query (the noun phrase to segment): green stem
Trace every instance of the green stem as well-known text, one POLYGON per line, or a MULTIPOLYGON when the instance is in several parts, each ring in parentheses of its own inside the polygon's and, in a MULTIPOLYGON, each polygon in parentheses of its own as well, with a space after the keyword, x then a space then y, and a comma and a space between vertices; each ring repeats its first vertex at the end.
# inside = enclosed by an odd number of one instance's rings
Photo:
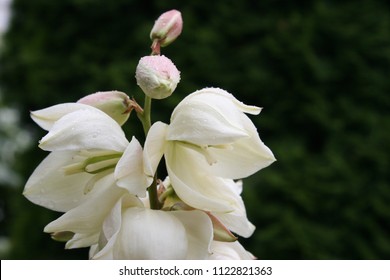
MULTIPOLYGON (((141 122, 143 126, 144 132, 146 137, 148 133, 151 126, 151 99, 149 96, 145 95, 144 107, 142 113, 138 113, 137 115, 141 122)), ((162 207, 161 206, 158 199, 157 190, 157 174, 155 174, 152 184, 148 187, 149 200, 151 209, 159 209, 162 207)))
POLYGON ((151 99, 150 97, 145 95, 145 98, 143 112, 141 113, 137 113, 137 115, 141 122, 142 123, 145 135, 146 136, 151 126, 151 116, 150 118, 151 112, 151 99))

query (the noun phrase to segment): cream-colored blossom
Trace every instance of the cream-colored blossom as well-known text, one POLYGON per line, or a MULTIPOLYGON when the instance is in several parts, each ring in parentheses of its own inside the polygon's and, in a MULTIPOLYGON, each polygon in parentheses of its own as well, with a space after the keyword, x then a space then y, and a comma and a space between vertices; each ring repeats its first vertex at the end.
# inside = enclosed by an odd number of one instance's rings
POLYGON ((58 105, 54 108, 45 109, 34 115, 34 120, 50 131, 41 140, 39 146, 44 150, 51 152, 34 171, 28 180, 23 193, 25 197, 34 203, 53 210, 67 213, 47 226, 44 231, 53 233, 69 231, 75 233, 74 237, 67 243, 67 247, 87 246, 97 242, 97 237, 104 219, 116 203, 118 198, 124 193, 141 196, 145 196, 147 187, 151 184, 152 179, 146 176, 143 170, 143 152, 140 144, 134 136, 130 142, 127 140, 119 124, 105 113, 88 105, 75 103, 58 105))
POLYGON ((244 178, 271 164, 275 159, 270 149, 261 141, 256 128, 245 113, 259 114, 261 108, 246 105, 240 102, 224 90, 213 88, 207 88, 188 95, 175 109, 171 117, 171 123, 168 125, 161 122, 156 122, 149 131, 144 148, 145 170, 148 175, 153 176, 160 159, 164 155, 167 169, 171 182, 176 192, 185 203, 196 208, 214 211, 230 212, 236 208, 237 201, 235 201, 227 190, 225 179, 237 179, 244 178))

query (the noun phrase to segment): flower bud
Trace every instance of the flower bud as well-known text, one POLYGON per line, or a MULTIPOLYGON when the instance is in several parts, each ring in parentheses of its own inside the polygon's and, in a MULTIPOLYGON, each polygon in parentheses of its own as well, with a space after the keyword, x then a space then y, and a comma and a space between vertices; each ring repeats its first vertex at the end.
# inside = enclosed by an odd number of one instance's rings
POLYGON ((183 25, 182 17, 180 12, 176 10, 170 10, 170 11, 163 13, 155 22, 150 34, 150 38, 154 41, 157 40, 160 46, 165 47, 171 43, 181 34, 183 25))
POLYGON ((118 91, 108 91, 104 92, 99 92, 88 95, 84 97, 76 102, 79 103, 89 105, 99 109, 104 112, 116 121, 119 125, 123 125, 127 120, 130 114, 132 108, 131 105, 131 101, 129 97, 125 93, 118 91))
POLYGON ((176 67, 170 59, 164 56, 157 55, 153 56, 146 56, 141 58, 138 65, 136 69, 136 76, 137 83, 141 88, 147 96, 156 99, 162 99, 170 96, 175 89, 180 80, 180 73, 176 67))

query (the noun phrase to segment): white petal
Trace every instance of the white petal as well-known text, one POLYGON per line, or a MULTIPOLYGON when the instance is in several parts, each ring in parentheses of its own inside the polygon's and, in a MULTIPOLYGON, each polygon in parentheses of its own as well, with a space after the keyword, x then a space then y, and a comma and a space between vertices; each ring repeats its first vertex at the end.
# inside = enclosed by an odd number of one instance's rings
POLYGON ((81 248, 91 246, 91 244, 93 244, 97 242, 99 236, 99 232, 92 232, 94 233, 80 234, 76 233, 72 239, 66 242, 65 248, 68 249, 81 248))
POLYGON ((211 249, 213 253, 210 257, 210 259, 215 260, 251 260, 255 259, 253 255, 249 252, 245 250, 245 249, 238 241, 234 242, 225 242, 213 241, 211 245, 211 249))
POLYGON ((97 253, 99 249, 99 248, 98 244, 94 244, 90 246, 89 253, 89 259, 92 259, 97 253))
POLYGON ((247 136, 245 132, 238 127, 233 126, 222 116, 215 110, 205 111, 204 105, 192 103, 188 108, 183 106, 175 118, 173 118, 167 132, 167 140, 173 140, 189 142, 201 146, 226 144, 247 136))
POLYGON ((115 205, 108 216, 104 221, 101 233, 98 244, 95 248, 91 248, 89 257, 92 259, 114 259, 113 254, 119 244, 117 244, 117 238, 120 233, 122 226, 122 209, 131 208, 131 207, 138 208, 143 208, 142 202, 136 196, 125 193, 121 198, 115 205))
POLYGON ((237 140, 248 136, 241 123, 241 116, 243 112, 260 113, 260 108, 253 106, 248 106, 235 99, 232 95, 221 89, 209 88, 195 92, 186 97, 183 101, 178 104, 173 113, 171 119, 171 123, 167 135, 168 140, 186 141, 200 146, 215 145, 221 145, 233 142, 237 140))
POLYGON ((115 205, 108 216, 104 221, 98 244, 93 250, 94 251, 90 250, 90 259, 113 259, 113 249, 116 243, 117 236, 121 228, 122 222, 122 201, 129 195, 124 195, 115 205))
POLYGON ((89 198, 77 207, 70 210, 61 216, 61 217, 47 225, 44 230, 46 232, 53 232, 70 231, 81 235, 87 238, 88 243, 78 242, 86 247, 97 242, 97 238, 104 220, 121 196, 125 191, 123 189, 116 187, 113 183, 113 175, 110 175, 105 178, 97 182, 95 187, 90 193, 89 198), (89 240, 92 235, 96 236, 96 240, 89 240))
POLYGON ((174 211, 169 213, 179 219, 184 226, 185 227, 188 241, 188 250, 187 254, 186 259, 207 259, 210 255, 210 245, 213 238, 213 229, 211 221, 208 216, 204 212, 200 211, 174 211))
POLYGON ((230 198, 230 193, 226 192, 223 181, 207 172, 203 167, 207 163, 202 155, 187 147, 184 143, 174 141, 176 142, 169 142, 167 145, 165 156, 168 174, 174 189, 178 196, 187 204, 195 208, 208 211, 229 212, 234 210, 234 205, 230 198))
POLYGON ((147 175, 153 177, 157 169, 159 163, 163 155, 165 146, 166 131, 168 126, 167 124, 161 122, 157 122, 152 125, 149 131, 145 142, 144 149, 144 168, 147 175))
MULTIPOLYGON (((196 96, 197 97, 204 98, 204 96, 208 96, 208 98, 213 95, 217 98, 223 98, 228 99, 235 104, 236 107, 241 111, 249 114, 256 115, 260 113, 262 108, 255 106, 247 105, 242 102, 238 100, 230 93, 225 90, 218 88, 208 87, 210 88, 206 88, 196 91, 190 95, 187 96, 187 98, 192 98, 196 96)), ((218 101, 214 104, 218 105, 218 101)))
POLYGON ((69 210, 75 207, 85 200, 84 189, 87 182, 94 176, 86 173, 81 173, 70 175, 64 175, 63 167, 76 162, 75 158, 76 154, 75 152, 52 152, 42 161, 29 178, 26 184, 23 194, 28 199, 34 203, 50 209, 52 210, 64 212, 69 210))
POLYGON ((106 258, 123 259, 154 259, 158 260, 169 259, 181 259, 185 258, 188 246, 186 235, 186 231, 180 220, 166 212, 158 210, 153 210, 145 208, 132 207, 123 210, 121 219, 118 219, 118 211, 112 212, 104 226, 104 229, 113 228, 111 234, 105 233, 106 238, 108 241, 105 247, 93 257, 96 259, 106 258))
POLYGON ((94 108, 90 106, 84 104, 76 103, 64 103, 56 105, 50 107, 39 110, 33 111, 31 113, 31 118, 42 128, 46 130, 50 130, 56 121, 57 121, 65 115, 78 110, 88 108, 93 110, 94 108))
POLYGON ((245 178, 268 166, 276 160, 271 150, 261 141, 256 128, 249 118, 242 114, 242 123, 250 137, 240 139, 230 145, 227 149, 223 149, 215 147, 211 147, 208 149, 211 155, 216 159, 216 163, 210 166, 211 172, 215 173, 218 176, 234 179, 245 178))
POLYGON ((157 260, 172 259, 184 259, 187 253, 188 245, 185 228, 178 219, 166 212, 162 211, 138 208, 129 208, 123 213, 122 228, 121 233, 118 237, 118 241, 120 245, 114 254, 114 258, 119 259, 153 259, 157 260))
POLYGON ((96 109, 83 109, 68 114, 57 121, 46 136, 41 139, 40 146, 43 150, 53 151, 68 150, 74 150, 97 149, 123 152, 126 149, 128 142, 120 126, 111 118, 103 112, 96 109))
POLYGON ((230 200, 235 204, 234 211, 226 213, 220 212, 212 212, 212 214, 218 218, 222 223, 226 227, 231 231, 239 235, 247 238, 251 236, 255 230, 255 226, 248 220, 244 203, 240 195, 240 188, 242 184, 241 182, 234 182, 233 180, 225 179, 221 179, 224 183, 225 189, 230 195, 230 200))
POLYGON ((257 228, 247 219, 246 214, 244 215, 243 215, 235 213, 214 213, 217 218, 231 231, 243 237, 247 238, 251 236, 255 230, 257 228))
POLYGON ((132 194, 142 197, 146 197, 146 189, 152 184, 153 178, 149 177, 144 173, 143 158, 143 153, 141 145, 135 137, 133 137, 132 140, 126 149, 124 153, 117 164, 115 171, 115 178, 117 181, 117 185, 128 190, 132 194))

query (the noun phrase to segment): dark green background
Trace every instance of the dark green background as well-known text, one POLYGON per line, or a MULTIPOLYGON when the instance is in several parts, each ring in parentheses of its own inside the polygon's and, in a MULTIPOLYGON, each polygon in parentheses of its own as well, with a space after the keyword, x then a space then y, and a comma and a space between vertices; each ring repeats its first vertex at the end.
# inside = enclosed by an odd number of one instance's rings
MULTIPOLYGON (((390 184, 389 175, 390 131, 390 5, 388 1, 363 0, 359 1, 285 1, 273 0, 251 1, 160 1, 122 0, 108 1, 86 0, 14 0, 11 26, 4 39, 0 63, 0 84, 6 104, 16 106, 21 110, 24 128, 32 131, 36 141, 45 134, 29 118, 29 111, 64 102, 72 102, 89 93, 114 89, 124 91, 142 102, 142 95, 135 82, 134 75, 139 58, 150 53, 149 33, 154 21, 162 12, 175 8, 181 11, 184 21, 183 33, 175 43, 164 49, 163 53, 174 61, 183 77, 172 98, 153 102, 153 119, 167 122, 171 111, 180 100, 192 91, 208 86, 223 87, 245 103, 264 107, 262 114, 252 118, 259 130, 261 138, 273 151, 278 161, 244 181, 244 198, 250 220, 258 227, 250 239, 239 240, 260 259, 390 259, 390 184)), ((54 242, 42 230, 45 225, 59 215, 28 202, 21 194, 23 185, 17 189, 0 186, 1 206, 6 216, 1 222, 0 234, 11 237, 12 247, 8 259, 50 259, 87 258, 87 250, 63 250, 63 243, 54 242)), ((46 154, 34 145, 32 149, 21 155, 15 167, 25 180, 46 154)), ((125 129, 143 141, 136 117, 132 115, 125 129)))

